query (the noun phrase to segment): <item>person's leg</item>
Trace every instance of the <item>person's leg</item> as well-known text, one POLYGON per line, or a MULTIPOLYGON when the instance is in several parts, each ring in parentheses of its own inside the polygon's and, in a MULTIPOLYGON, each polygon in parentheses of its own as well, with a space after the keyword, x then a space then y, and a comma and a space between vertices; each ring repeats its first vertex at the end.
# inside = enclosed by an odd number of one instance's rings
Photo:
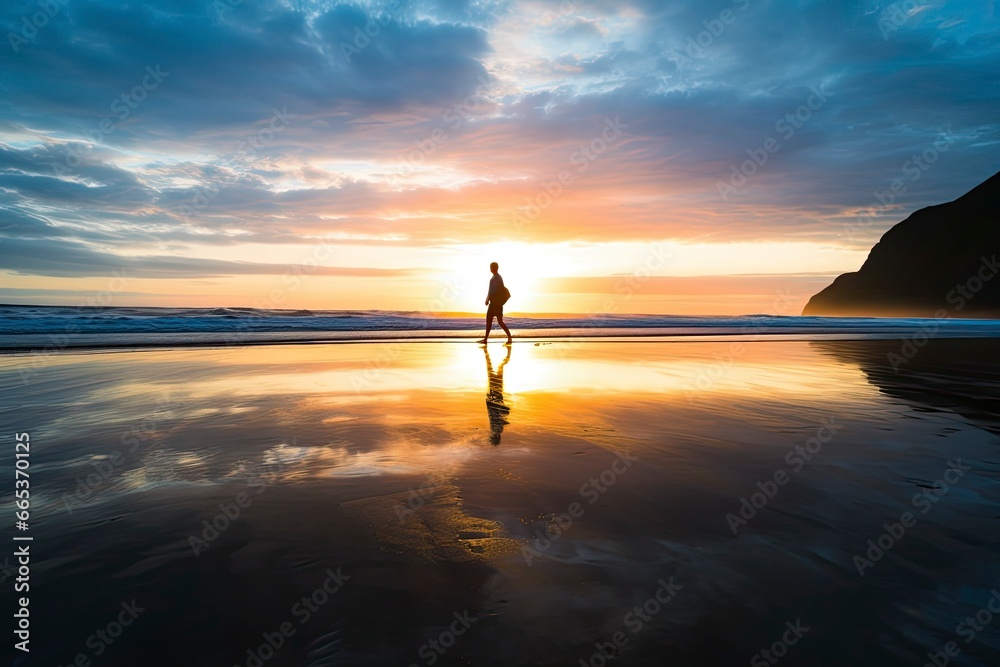
POLYGON ((486 320, 486 327, 485 334, 484 338, 479 341, 479 342, 483 343, 487 342, 491 331, 493 318, 493 314, 488 314, 486 320))
POLYGON ((512 337, 510 331, 504 322, 502 315, 497 315, 497 321, 500 327, 504 330, 507 335, 507 343, 512 343, 512 337))

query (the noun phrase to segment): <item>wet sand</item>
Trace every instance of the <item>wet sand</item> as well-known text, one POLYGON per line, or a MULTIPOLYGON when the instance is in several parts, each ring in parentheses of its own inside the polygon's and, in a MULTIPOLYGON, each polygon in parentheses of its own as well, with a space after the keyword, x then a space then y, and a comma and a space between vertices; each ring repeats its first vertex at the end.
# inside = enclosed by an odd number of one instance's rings
MULTIPOLYGON (((82 654, 95 665, 645 665, 921 665, 954 640, 961 665, 996 665, 1000 654, 1000 613, 977 632, 959 624, 987 606, 1000 584, 1000 342, 990 340, 932 341, 896 370, 889 363, 900 341, 544 342, 482 348, 460 342, 339 344, 52 355, 24 376, 25 357, 1 357, 3 432, 12 452, 14 432, 30 433, 32 510, 32 664, 69 665, 82 654)), ((7 485, 2 509, 13 514, 12 484, 7 485)))

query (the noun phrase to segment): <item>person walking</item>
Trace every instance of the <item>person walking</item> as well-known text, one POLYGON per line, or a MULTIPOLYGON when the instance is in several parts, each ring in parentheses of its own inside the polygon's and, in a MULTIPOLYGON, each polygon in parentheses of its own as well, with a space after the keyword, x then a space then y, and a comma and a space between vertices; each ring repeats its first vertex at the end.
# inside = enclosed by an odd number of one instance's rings
POLYGON ((503 319, 503 307, 511 295, 505 286, 502 278, 498 271, 498 263, 493 261, 490 265, 490 270, 493 275, 490 281, 488 294, 484 304, 488 306, 486 317, 486 330, 484 338, 477 342, 486 345, 491 331, 493 319, 495 318, 498 324, 507 334, 506 346, 512 343, 511 334, 503 319))

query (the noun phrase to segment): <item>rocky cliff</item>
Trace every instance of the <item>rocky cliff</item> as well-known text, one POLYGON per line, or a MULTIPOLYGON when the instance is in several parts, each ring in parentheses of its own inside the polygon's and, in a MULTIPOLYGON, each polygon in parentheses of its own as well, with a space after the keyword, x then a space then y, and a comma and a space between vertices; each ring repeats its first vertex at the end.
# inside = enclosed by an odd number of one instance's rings
POLYGON ((952 202, 921 209, 887 231, 871 251, 868 258, 858 271, 841 275, 829 286, 811 298, 803 311, 803 315, 846 316, 982 317, 1000 317, 1000 172, 962 197, 952 202))

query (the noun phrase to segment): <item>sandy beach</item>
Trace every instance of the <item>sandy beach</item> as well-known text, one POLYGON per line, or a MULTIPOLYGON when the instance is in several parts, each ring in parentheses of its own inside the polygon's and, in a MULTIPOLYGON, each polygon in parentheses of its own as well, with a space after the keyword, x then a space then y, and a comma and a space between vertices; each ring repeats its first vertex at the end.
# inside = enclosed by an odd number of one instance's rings
POLYGON ((955 640, 965 665, 993 665, 1000 643, 993 627, 966 643, 955 627, 987 605, 1000 583, 997 530, 1000 345, 994 341, 933 341, 895 372, 887 360, 900 341, 516 342, 514 346, 407 342, 57 354, 22 382, 23 356, 2 357, 4 432, 30 433, 33 511, 32 592, 38 609, 37 650, 48 664, 70 665, 81 655, 95 664, 322 665, 644 665, 763 664, 787 652, 787 665, 920 664, 955 640))

